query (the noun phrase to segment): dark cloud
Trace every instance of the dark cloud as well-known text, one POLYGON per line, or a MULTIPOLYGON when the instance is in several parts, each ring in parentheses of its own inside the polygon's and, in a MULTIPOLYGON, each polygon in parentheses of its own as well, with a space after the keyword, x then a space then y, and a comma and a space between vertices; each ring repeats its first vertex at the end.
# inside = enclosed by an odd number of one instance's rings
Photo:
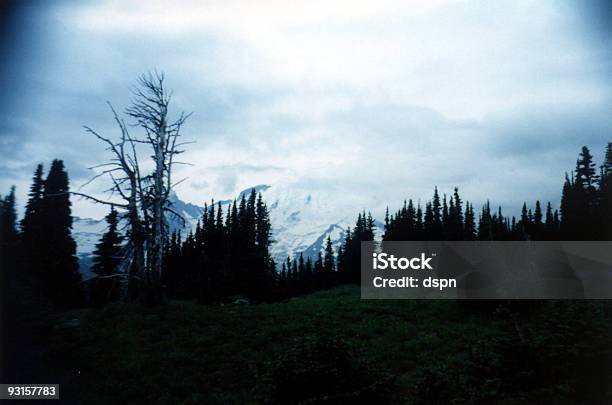
POLYGON ((270 19, 249 25, 247 9, 238 25, 235 15, 222 13, 195 25, 173 20, 175 14, 159 19, 163 24, 158 33, 141 22, 155 17, 142 12, 143 5, 24 1, 3 3, 0 13, 0 51, 9 62, 0 64, 0 82, 4 93, 0 100, 0 187, 17 184, 23 201, 35 163, 64 158, 74 186, 84 183, 93 173, 86 168, 109 157, 103 146, 81 128, 86 124, 110 136, 119 135, 105 101, 110 101, 121 112, 129 103, 131 87, 140 73, 153 69, 165 70, 169 86, 175 90, 173 114, 183 110, 195 112, 184 128, 185 140, 196 140, 187 155, 197 167, 185 170, 191 195, 200 200, 196 192, 230 195, 247 186, 292 177, 299 187, 316 188, 341 195, 377 194, 389 203, 407 197, 428 198, 434 183, 449 190, 456 184, 465 189, 471 200, 481 201, 495 194, 506 207, 536 192, 541 199, 557 200, 564 171, 570 170, 581 145, 591 145, 598 159, 612 131, 611 34, 612 9, 611 2, 588 0, 582 2, 457 4, 428 8, 416 17, 398 11, 380 16, 365 14, 346 19, 335 25, 316 19, 321 10, 302 16, 287 15, 301 24, 261 14, 270 19), (98 15, 115 17, 106 24, 79 21, 75 16, 98 15), (128 14, 114 15, 115 8, 128 14), (128 21, 144 24, 133 28, 128 21))

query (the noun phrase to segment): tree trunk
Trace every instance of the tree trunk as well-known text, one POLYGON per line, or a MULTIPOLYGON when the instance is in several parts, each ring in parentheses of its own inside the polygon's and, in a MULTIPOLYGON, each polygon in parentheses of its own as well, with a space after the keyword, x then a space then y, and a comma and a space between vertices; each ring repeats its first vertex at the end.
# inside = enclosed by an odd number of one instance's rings
POLYGON ((150 262, 149 270, 147 279, 148 287, 149 303, 154 305, 163 302, 164 298, 161 283, 161 276, 163 256, 163 246, 165 239, 165 217, 164 206, 165 202, 164 177, 164 171, 165 159, 164 152, 166 145, 166 135, 165 110, 159 127, 154 147, 155 149, 155 160, 156 166, 154 180, 155 193, 153 203, 153 234, 149 258, 150 262))

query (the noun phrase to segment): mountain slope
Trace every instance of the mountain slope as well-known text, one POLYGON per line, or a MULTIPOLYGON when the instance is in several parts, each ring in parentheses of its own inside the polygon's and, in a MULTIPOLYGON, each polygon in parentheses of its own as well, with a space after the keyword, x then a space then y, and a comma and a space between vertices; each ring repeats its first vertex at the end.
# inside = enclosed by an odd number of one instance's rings
MULTIPOLYGON (((237 195, 237 201, 254 189, 261 194, 269 209, 272 226, 273 243, 271 249, 272 255, 278 264, 288 256, 294 257, 302 251, 306 257, 314 258, 324 248, 326 239, 330 237, 335 253, 344 238, 346 229, 354 224, 356 213, 341 213, 330 203, 327 195, 316 193, 288 184, 271 185, 261 184, 244 190, 237 195)), ((91 255, 99 239, 106 229, 106 224, 104 220, 74 217, 73 230, 72 234, 77 243, 77 253, 80 259, 81 271, 85 279, 90 277, 91 255)), ((173 215, 169 216, 170 229, 180 231, 183 237, 190 231, 194 230, 203 212, 204 207, 183 201, 174 192, 170 197, 174 210, 183 217, 184 223, 173 215)), ((231 200, 220 200, 221 205, 225 211, 231 205, 231 200)), ((376 220, 378 236, 382 231, 382 224, 376 220)))

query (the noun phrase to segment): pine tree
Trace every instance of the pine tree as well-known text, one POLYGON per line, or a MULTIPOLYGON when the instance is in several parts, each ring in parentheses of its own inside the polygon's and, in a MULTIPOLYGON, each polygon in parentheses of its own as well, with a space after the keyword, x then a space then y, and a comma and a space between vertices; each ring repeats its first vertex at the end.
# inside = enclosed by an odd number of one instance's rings
POLYGON ((597 188, 599 184, 599 176, 596 175, 595 164, 588 148, 584 146, 579 156, 576 167, 575 173, 574 196, 578 211, 580 212, 580 219, 577 223, 577 237, 581 240, 585 240, 600 239, 600 218, 598 218, 600 203, 597 188))
POLYGON ((483 207, 480 216, 477 235, 478 235, 478 240, 484 240, 486 241, 493 240, 493 227, 489 201, 487 201, 483 207))
POLYGON ((434 232, 434 227, 433 216, 432 205, 430 202, 426 202, 423 224, 423 240, 434 240, 435 237, 434 232))
POLYGON ((323 258, 321 252, 319 251, 317 255, 317 257, 314 264, 314 268, 313 270, 315 282, 315 289, 319 289, 323 287, 322 283, 324 270, 323 269, 324 265, 323 264, 323 258))
POLYGON ((595 163, 593 162, 593 158, 587 146, 583 146, 577 162, 575 173, 575 181, 577 185, 586 190, 590 190, 594 189, 597 183, 599 178, 596 174, 595 163))
POLYGON ((599 192, 597 216, 600 220, 600 237, 604 240, 612 240, 612 142, 607 143, 604 161, 601 167, 601 174, 599 192))
POLYGON ((291 266, 292 280, 293 284, 292 285, 292 295, 297 295, 301 293, 300 288, 300 282, 298 269, 297 262, 294 258, 291 262, 291 266))
POLYGON ((302 252, 301 251, 298 260, 297 268, 298 274, 299 289, 300 293, 306 293, 307 291, 307 286, 306 288, 307 280, 306 267, 302 252))
POLYGON ((283 261, 280 274, 278 280, 279 288, 281 296, 288 296, 288 279, 286 267, 285 262, 283 261))
POLYGON ((532 234, 532 238, 535 240, 542 240, 544 233, 544 224, 542 220, 543 216, 539 200, 536 201, 534 216, 533 215, 534 220, 532 234))
POLYGON ((43 172, 43 168, 42 164, 38 164, 34 173, 26 206, 24 217, 21 222, 21 228, 22 232, 21 237, 23 251, 28 253, 24 256, 26 269, 34 273, 40 273, 42 265, 41 249, 44 244, 42 226, 43 222, 42 209, 42 200, 44 188, 43 172))
POLYGON ((445 240, 449 240, 449 208, 448 206, 446 194, 443 195, 442 216, 442 233, 445 240))
POLYGON ((564 240, 571 240, 575 237, 579 221, 579 215, 576 203, 574 183, 566 172, 565 176, 565 180, 562 191, 561 205, 560 209, 561 213, 561 235, 564 240))
MULTIPOLYGON (((118 212, 111 206, 111 211, 105 218, 108 226, 107 230, 98 243, 93 253, 93 264, 91 270, 98 276, 94 281, 91 294, 91 298, 93 305, 98 305, 119 299, 120 295, 120 287, 118 278, 112 277, 118 273, 118 267, 122 259, 121 253, 123 237, 118 233, 118 212)), ((172 238, 176 238, 175 233, 172 238)))
POLYGON ((29 198, 26 205, 24 217, 21 223, 22 232, 26 233, 30 232, 30 230, 36 223, 41 210, 41 202, 44 185, 43 176, 43 168, 42 164, 38 164, 32 179, 32 183, 28 197, 29 198))
POLYGON ((0 282, 3 282, 2 288, 12 285, 12 278, 16 276, 17 272, 17 257, 18 241, 19 235, 17 230, 16 217, 17 219, 16 210, 15 187, 13 186, 6 197, 0 196, 0 271, 1 275, 0 282))
POLYGON ((310 257, 309 256, 306 260, 305 265, 305 274, 306 278, 305 281, 306 285, 305 289, 309 292, 313 291, 315 287, 314 282, 314 276, 313 263, 310 257))
POLYGON ((42 263, 44 267, 42 277, 47 292, 54 302, 63 306, 71 306, 80 305, 83 300, 83 293, 81 283, 81 277, 78 271, 78 260, 76 256, 76 244, 71 235, 72 221, 68 176, 61 160, 54 160, 52 164, 44 184, 44 190, 41 203, 42 209, 42 235, 44 235, 42 250, 42 263))
POLYGON ((521 239, 525 240, 529 239, 532 232, 532 218, 531 211, 527 209, 526 202, 524 202, 521 212, 521 218, 520 222, 521 230, 521 239))
POLYGON ((545 229, 544 234, 544 240, 558 240, 559 238, 558 232, 559 232, 558 226, 555 219, 555 215, 557 214, 557 210, 553 212, 552 207, 549 201, 546 208, 544 228, 545 229))
POLYGON ((443 225, 442 222, 442 217, 440 199, 437 187, 435 187, 432 202, 432 221, 431 236, 432 240, 443 240, 443 235, 442 229, 443 225))
POLYGON ((3 198, 0 196, 0 242, 5 249, 14 249, 16 245, 18 237, 17 224, 17 217, 15 205, 16 205, 15 190, 15 186, 12 186, 8 195, 3 198))
POLYGON ((464 236, 464 221, 462 207, 462 201, 459 196, 458 190, 455 186, 453 195, 450 200, 448 211, 447 228, 447 233, 448 239, 453 240, 462 240, 464 236))
POLYGON ((473 208, 469 202, 466 202, 465 224, 464 235, 464 239, 470 241, 475 240, 476 236, 475 224, 475 220, 473 208))
POLYGON ((333 276, 335 271, 334 256, 332 244, 330 236, 328 235, 326 242, 323 259, 324 284, 328 288, 332 283, 333 276))
POLYGON ((390 222, 389 213, 389 209, 387 205, 385 212, 384 225, 384 229, 383 240, 391 240, 392 234, 391 236, 390 222))

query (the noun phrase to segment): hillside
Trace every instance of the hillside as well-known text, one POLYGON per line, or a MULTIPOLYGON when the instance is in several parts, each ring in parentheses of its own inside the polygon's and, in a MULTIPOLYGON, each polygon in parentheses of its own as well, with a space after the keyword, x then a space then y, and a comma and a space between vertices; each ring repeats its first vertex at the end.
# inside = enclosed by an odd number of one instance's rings
POLYGON ((515 404, 578 398, 602 403, 610 400, 611 374, 608 367, 611 351, 610 304, 589 302, 508 302, 400 301, 368 301, 359 299, 359 288, 341 287, 280 303, 252 305, 202 306, 188 302, 175 302, 150 310, 134 305, 117 304, 101 309, 89 309, 68 313, 44 327, 50 338, 50 347, 45 357, 49 363, 66 370, 67 378, 61 389, 65 397, 78 398, 80 403, 207 403, 211 404, 310 401, 305 403, 385 402, 400 403, 460 403, 503 398, 515 404), (521 315, 528 308, 529 318, 521 315))

